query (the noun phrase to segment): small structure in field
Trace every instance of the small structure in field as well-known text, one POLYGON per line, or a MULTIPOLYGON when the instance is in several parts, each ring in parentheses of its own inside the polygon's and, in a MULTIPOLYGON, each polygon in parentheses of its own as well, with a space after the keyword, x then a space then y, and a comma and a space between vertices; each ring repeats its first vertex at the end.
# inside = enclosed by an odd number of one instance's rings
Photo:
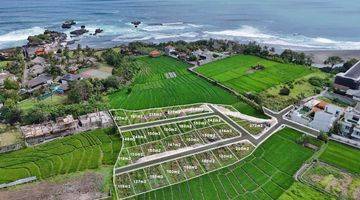
POLYGON ((155 58, 159 57, 161 55, 160 51, 156 50, 154 50, 150 52, 149 55, 150 57, 155 58))

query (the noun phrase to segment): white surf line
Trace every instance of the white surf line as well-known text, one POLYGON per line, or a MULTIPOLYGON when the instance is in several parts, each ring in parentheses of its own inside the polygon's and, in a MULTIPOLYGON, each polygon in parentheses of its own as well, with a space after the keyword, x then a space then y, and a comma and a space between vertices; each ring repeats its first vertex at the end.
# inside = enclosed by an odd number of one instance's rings
MULTIPOLYGON (((121 199, 127 199, 147 193, 158 190, 175 185, 186 182, 191 180, 208 174, 213 172, 218 171, 225 168, 229 167, 238 163, 250 156, 256 149, 256 148, 251 142, 247 140, 243 140, 243 141, 231 143, 231 144, 225 146, 229 146, 235 144, 241 143, 245 141, 252 145, 254 148, 249 154, 244 157, 240 159, 236 157, 238 159, 235 162, 222 167, 217 168, 206 172, 202 174, 192 177, 188 179, 184 180, 171 184, 154 189, 139 193, 134 193, 134 195, 123 198, 121 199)), ((182 158, 187 157, 193 156, 195 155, 191 155, 187 156, 181 157, 171 160, 167 161, 165 161, 168 162, 182 158)), ((159 165, 163 168, 164 167, 160 164, 166 163, 165 162, 161 162, 161 163, 155 165, 159 165)), ((144 168, 155 166, 153 165, 145 167, 144 168)), ((219 147, 217 148, 222 148, 223 146, 219 147)), ((210 151, 214 149, 209 150, 210 151)), ((114 185, 115 187, 117 186, 115 185, 114 185)), ((203 153, 202 151, 201 153, 203 153)), ((142 167, 141 169, 143 169, 142 167)), ((134 169, 133 171, 135 171, 134 169)), ((127 171, 126 173, 128 173, 127 171)))

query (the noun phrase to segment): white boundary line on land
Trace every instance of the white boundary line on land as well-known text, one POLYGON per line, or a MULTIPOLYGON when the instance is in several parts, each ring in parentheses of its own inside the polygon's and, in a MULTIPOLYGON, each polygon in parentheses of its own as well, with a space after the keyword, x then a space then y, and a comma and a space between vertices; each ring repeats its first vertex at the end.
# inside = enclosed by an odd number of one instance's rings
MULTIPOLYGON (((204 119, 212 118, 216 117, 219 118, 226 123, 226 122, 216 115, 213 115, 209 116, 193 116, 195 117, 190 119, 178 118, 178 121, 172 122, 167 122, 167 123, 151 125, 138 128, 130 129, 131 130, 121 131, 123 132, 127 132, 139 130, 150 128, 157 127, 159 127, 167 125, 180 123, 185 122, 190 122, 195 120, 204 119)), ((190 132, 189 130, 188 132, 190 132)))
MULTIPOLYGON (((207 114, 214 114, 214 112, 210 111, 212 112, 201 113, 190 115, 183 116, 179 117, 168 118, 154 121, 139 123, 135 124, 131 124, 123 126, 120 126, 120 128, 127 128, 132 126, 143 125, 144 125, 157 122, 161 123, 162 122, 172 120, 181 120, 185 118, 191 117, 195 117, 207 114)), ((206 118, 204 117, 198 117, 201 118, 206 118)), ((183 120, 186 121, 186 120, 187 119, 183 120)))
MULTIPOLYGON (((135 169, 129 170, 126 172, 115 174, 118 175, 134 171, 144 168, 145 168, 156 165, 166 162, 167 162, 181 158, 190 156, 202 153, 208 151, 216 149, 222 147, 227 146, 231 146, 229 145, 240 143, 245 141, 246 142, 250 144, 255 147, 257 146, 252 143, 252 142, 246 139, 243 139, 243 140, 219 146, 214 147, 212 148, 206 149, 204 150, 190 155, 180 156, 176 158, 170 159, 166 161, 160 162, 143 167, 142 167, 135 169)), ((236 138, 236 137, 232 137, 232 138, 225 139, 217 141, 218 142, 230 140, 236 138)), ((201 146, 199 147, 208 146, 213 144, 215 143, 209 143, 201 146)), ((123 167, 119 167, 121 168, 117 168, 114 170, 120 169, 123 167)), ((236 136, 238 137, 242 137, 240 136, 236 136)), ((126 167, 129 166, 128 164, 126 167)), ((199 148, 198 146, 197 148, 199 148)))
MULTIPOLYGON (((247 142, 253 146, 254 148, 248 155, 241 159, 240 159, 232 164, 219 168, 213 170, 201 175, 193 177, 191 179, 199 177, 214 171, 220 170, 235 164, 241 161, 251 155, 263 141, 268 140, 266 139, 279 130, 277 129, 260 143, 257 146, 253 144, 253 143, 246 139, 241 141, 232 143, 218 147, 205 150, 198 153, 196 154, 204 153, 202 152, 209 151, 219 148, 232 145, 238 143, 245 142, 243 141, 247 142)), ((122 110, 123 111, 127 109, 110 109, 109 112, 114 121, 117 128, 122 138, 122 142, 121 149, 118 156, 115 164, 113 170, 113 185, 115 190, 116 198, 120 200, 116 186, 115 179, 116 175, 115 170, 118 168, 115 168, 119 160, 119 158, 124 148, 124 136, 123 136, 119 126, 116 121, 112 113, 112 111, 122 110)), ((188 104, 172 106, 163 107, 151 108, 140 110, 126 110, 129 111, 134 111, 132 112, 140 111, 144 111, 158 109, 178 107, 184 106, 201 105, 199 106, 204 105, 208 106, 209 103, 196 103, 192 104, 188 104)), ((215 116, 209 116, 207 117, 202 117, 186 120, 174 122, 175 124, 181 122, 186 121, 190 121, 200 119, 205 119, 210 118, 215 116)), ((210 109, 212 111, 194 115, 190 115, 188 116, 193 116, 202 115, 208 113, 215 113, 210 109)), ((251 136, 253 137, 254 136, 241 126, 239 125, 240 128, 251 136)), ((154 164, 138 169, 141 169, 149 167, 156 165, 161 165, 162 162, 154 164)), ((238 110, 235 108, 231 105, 219 104, 215 104, 218 105, 225 106, 229 106, 235 110, 238 110)), ((185 157, 189 157, 195 155, 195 154, 192 155, 184 156, 176 158, 175 160, 178 159, 185 157)), ((169 185, 162 187, 154 189, 157 190, 166 187, 172 186, 173 185, 169 185)), ((233 127, 224 120, 222 119, 225 123, 233 129, 235 128, 233 127)), ((237 123, 232 120, 231 118, 224 114, 224 116, 228 118, 233 122, 237 124, 237 123)), ((142 194, 142 193, 134 195, 124 198, 124 199, 128 198, 142 194)), ((147 128, 159 126, 160 125, 156 125, 152 126, 146 127, 147 128)), ((178 184, 189 180, 187 180, 180 182, 174 184, 178 184)), ((238 137, 242 137, 241 133, 240 132, 240 136, 236 136, 238 137)), ((168 162, 174 160, 173 158, 172 160, 165 161, 168 162)), ((169 118, 172 119, 179 119, 175 117, 176 118, 169 118)), ((236 137, 231 137, 233 138, 229 138, 227 139, 232 139, 236 137)), ((215 117, 217 117, 221 119, 221 117, 217 116, 215 117)), ((152 121, 152 123, 158 121, 154 120, 156 121, 152 121)), ((147 191, 143 193, 146 193, 151 191, 147 191)), ((144 129, 145 127, 141 128, 138 129, 144 129)), ((170 124, 174 124, 172 123, 167 123, 170 124)), ((237 132, 239 131, 234 130, 237 132)))
MULTIPOLYGON (((150 190, 143 192, 130 196, 121 199, 126 199, 141 195, 147 193, 158 190, 185 182, 186 182, 199 177, 202 176, 206 175, 213 172, 226 168, 232 165, 234 165, 243 160, 249 156, 254 152, 257 147, 253 145, 250 141, 246 140, 241 140, 243 141, 240 141, 232 143, 214 148, 209 149, 203 152, 198 153, 193 155, 184 156, 174 159, 168 161, 162 162, 156 164, 141 168, 140 168, 136 170, 143 169, 149 167, 151 167, 157 165, 161 165, 161 167, 163 167, 162 164, 168 162, 169 162, 183 158, 184 158, 192 156, 206 152, 210 151, 210 152, 215 149, 219 149, 220 148, 229 146, 240 143, 246 142, 254 147, 250 153, 244 157, 240 159, 236 159, 238 160, 231 164, 230 164, 208 171, 204 173, 190 178, 187 178, 184 176, 187 179, 174 183, 164 186, 150 190)), ((131 171, 123 173, 122 174, 126 174, 133 171, 137 171, 135 170, 131 170, 131 171)), ((121 174, 117 174, 120 175, 122 175, 121 174)))
POLYGON ((120 108, 116 109, 111 109, 108 111, 115 111, 120 110, 134 112, 146 111, 151 110, 161 109, 168 108, 178 107, 185 106, 189 106, 200 105, 200 106, 208 103, 202 102, 198 102, 200 103, 185 104, 177 105, 169 106, 159 107, 155 107, 143 109, 138 109, 140 110, 135 109, 131 110, 133 109, 124 109, 120 108))
POLYGON ((124 148, 124 138, 121 131, 118 126, 118 125, 114 119, 113 114, 112 116, 112 112, 109 112, 111 117, 112 117, 113 120, 115 125, 116 126, 121 137, 122 142, 121 147, 121 148, 118 155, 115 163, 113 169, 113 177, 112 175, 113 181, 113 186, 115 191, 116 199, 120 199, 118 195, 117 187, 116 189, 115 186, 116 186, 115 179, 115 167, 117 164, 119 160, 119 158, 124 148))
MULTIPOLYGON (((219 116, 215 116, 216 117, 220 119, 223 123, 211 125, 201 128, 195 130, 198 134, 198 138, 199 136, 202 141, 204 139, 199 135, 199 131, 204 130, 202 129, 210 128, 217 134, 219 133, 212 128, 212 127, 220 125, 226 125, 231 129, 237 133, 238 133, 238 135, 233 137, 222 139, 219 135, 220 140, 219 140, 215 142, 207 143, 204 140, 204 143, 206 143, 201 146, 205 146, 213 144, 219 142, 228 140, 239 137, 242 137, 242 134, 235 129, 234 127, 229 124, 219 116)), ((161 141, 165 139, 176 135, 181 137, 182 136, 190 133, 195 131, 193 130, 182 133, 168 136, 156 141, 161 141)), ((208 117, 200 118, 189 120, 186 121, 190 121, 190 122, 194 120, 203 119, 213 118, 214 116, 212 116, 208 117)), ((180 123, 178 122, 174 122, 172 123, 155 126, 156 127, 158 127, 171 124, 175 124, 180 123)), ((153 142, 143 143, 146 144, 157 142, 155 141, 151 141, 153 142)), ((120 167, 116 168, 115 166, 113 167, 117 169, 121 169, 122 167, 120 167)), ((135 129, 137 130, 141 130, 146 128, 139 128, 141 129, 135 129)), ((121 151, 118 156, 118 158, 120 157, 121 153, 121 151)), ((139 145, 135 145, 141 147, 143 144, 139 145)), ((254 147, 255 145, 249 141, 254 147)), ((129 166, 128 165, 124 166, 123 167, 125 167, 129 166)), ((185 121, 180 121, 180 122, 184 122, 185 121)), ((194 127, 195 129, 195 125, 193 125, 194 127)), ((129 148, 124 148, 127 149, 129 148)))
MULTIPOLYGON (((239 126, 240 128, 241 129, 253 138, 257 140, 265 134, 266 134, 266 132, 256 135, 255 135, 251 133, 242 126, 240 125, 232 119, 232 118, 218 110, 216 107, 214 107, 217 111, 221 113, 231 121, 239 126)), ((271 116, 269 117, 274 118, 276 123, 275 123, 267 129, 270 129, 279 123, 277 119, 271 116)), ((232 105, 221 105, 223 106, 229 106, 236 110, 237 109, 232 106, 232 105)), ((220 105, 222 104, 213 104, 216 105, 220 105)), ((234 127, 232 127, 232 126, 228 124, 230 126, 234 129, 234 127)), ((236 111, 240 113, 242 112, 238 111, 236 111)), ((264 114, 268 116, 270 116, 266 114, 266 113, 264 114)), ((243 121, 247 121, 249 120, 245 120, 243 121)))

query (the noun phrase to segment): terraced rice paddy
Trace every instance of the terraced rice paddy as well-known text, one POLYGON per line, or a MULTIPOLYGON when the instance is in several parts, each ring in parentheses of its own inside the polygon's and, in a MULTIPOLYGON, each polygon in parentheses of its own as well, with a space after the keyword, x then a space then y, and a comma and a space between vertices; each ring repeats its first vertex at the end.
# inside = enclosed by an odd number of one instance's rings
POLYGON ((235 96, 220 88, 194 75, 187 70, 188 64, 182 62, 169 57, 162 57, 156 58, 142 57, 138 59, 143 63, 141 71, 135 79, 130 92, 126 89, 124 89, 109 95, 110 104, 112 108, 135 109, 140 109, 160 107, 198 103, 202 103, 206 102, 210 103, 231 104, 236 104, 236 108, 247 114, 263 117, 265 116, 256 111, 247 104, 240 101, 235 96), (176 77, 169 79, 165 75, 170 72, 176 73, 176 77))
POLYGON ((34 147, 25 149, 10 153, 0 155, 0 184, 14 181, 18 179, 35 176, 39 179, 44 179, 52 176, 90 169, 95 169, 102 165, 112 165, 114 164, 120 150, 121 145, 119 135, 115 134, 115 129, 104 129, 100 130, 92 131, 71 136, 34 147))
POLYGON ((296 143, 296 139, 300 137, 301 133, 291 129, 286 128, 273 135, 269 139, 256 149, 254 153, 244 160, 239 163, 223 169, 192 179, 188 181, 138 196, 137 199, 167 199, 171 198, 176 199, 277 199, 293 184, 294 180, 292 176, 299 169, 303 162, 309 158, 314 153, 311 150, 301 146, 296 143))
POLYGON ((243 94, 249 92, 258 93, 274 86, 308 75, 314 71, 307 67, 298 65, 280 63, 268 60, 253 56, 245 55, 239 55, 231 57, 225 59, 213 62, 197 68, 198 72, 219 82, 243 94), (260 65, 266 68, 256 70, 251 68, 260 65))

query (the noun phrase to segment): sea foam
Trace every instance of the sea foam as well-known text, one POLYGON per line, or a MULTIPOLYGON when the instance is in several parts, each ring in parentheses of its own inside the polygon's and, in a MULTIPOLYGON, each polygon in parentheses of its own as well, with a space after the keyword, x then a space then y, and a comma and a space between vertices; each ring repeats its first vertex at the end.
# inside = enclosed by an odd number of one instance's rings
POLYGON ((23 29, 12 31, 8 33, 1 35, 0 36, 0 43, 11 42, 22 41, 27 39, 28 37, 28 36, 41 34, 42 33, 46 30, 40 27, 33 27, 28 29, 23 29))

